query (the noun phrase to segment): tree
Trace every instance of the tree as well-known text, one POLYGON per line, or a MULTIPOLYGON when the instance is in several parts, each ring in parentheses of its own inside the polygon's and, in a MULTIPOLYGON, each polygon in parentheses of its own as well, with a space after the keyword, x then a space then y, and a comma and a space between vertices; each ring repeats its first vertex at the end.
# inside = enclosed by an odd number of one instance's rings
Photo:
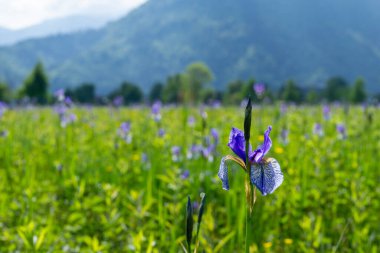
POLYGON ((301 103, 302 101, 302 92, 300 88, 301 87, 298 87, 294 81, 290 80, 286 82, 286 83, 280 90, 280 98, 287 102, 301 103))
POLYGON ((91 83, 85 83, 81 85, 74 89, 73 94, 73 99, 76 100, 81 103, 93 103, 95 100, 95 85, 91 83))
POLYGON ((39 104, 46 104, 48 99, 48 79, 45 73, 43 65, 41 62, 38 62, 31 73, 26 79, 20 93, 22 97, 23 96, 26 96, 33 100, 39 104))
POLYGON ((320 100, 320 95, 317 90, 313 89, 312 89, 310 90, 309 90, 306 96, 306 102, 310 104, 315 104, 319 102, 320 100))
POLYGON ((227 89, 225 95, 225 102, 229 103, 230 104, 240 104, 244 98, 244 88, 245 84, 244 82, 240 80, 235 80, 237 81, 233 81, 227 84, 227 89))
POLYGON ((358 78, 355 82, 351 90, 351 97, 350 95, 351 102, 356 103, 362 103, 366 100, 367 94, 366 96, 365 85, 364 81, 362 78, 358 78))
POLYGON ((176 74, 173 76, 169 76, 167 80, 166 84, 163 89, 163 93, 162 97, 164 102, 167 103, 179 103, 184 101, 184 76, 181 74, 176 74))
POLYGON ((213 79, 213 75, 211 71, 208 67, 207 65, 202 62, 197 62, 190 64, 186 69, 185 76, 186 74, 188 79, 186 79, 188 85, 189 99, 191 102, 195 102, 196 103, 200 101, 201 97, 202 91, 205 87, 206 84, 210 83, 213 79))
POLYGON ((327 81, 326 86, 325 93, 326 99, 330 102, 341 101, 345 101, 347 100, 348 86, 347 82, 342 78, 340 77, 332 77, 327 81))
POLYGON ((127 82, 123 82, 119 88, 111 93, 109 96, 112 100, 113 99, 118 96, 121 96, 125 105, 140 103, 143 99, 143 93, 140 88, 136 85, 132 83, 127 82))
POLYGON ((251 98, 253 101, 257 101, 258 99, 253 89, 254 84, 256 83, 254 79, 250 79, 243 85, 242 90, 242 98, 248 98, 248 96, 251 96, 251 98))
POLYGON ((149 100, 150 102, 159 101, 157 100, 161 101, 162 100, 162 96, 164 85, 161 83, 155 83, 151 89, 149 95, 149 100))
POLYGON ((9 88, 7 84, 5 83, 0 82, 0 101, 7 102, 9 102, 11 99, 11 93, 9 88))

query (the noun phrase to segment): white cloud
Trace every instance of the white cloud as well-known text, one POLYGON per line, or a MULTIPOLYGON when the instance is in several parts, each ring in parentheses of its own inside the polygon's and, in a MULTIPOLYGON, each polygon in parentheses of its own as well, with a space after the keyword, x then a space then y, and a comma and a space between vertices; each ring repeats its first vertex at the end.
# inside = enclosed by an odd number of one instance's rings
POLYGON ((0 27, 12 28, 15 29, 32 25, 47 19, 75 14, 103 16, 113 18, 123 14, 145 2, 147 0, 39 0, 35 1, 25 0, 0 0, 0 27))

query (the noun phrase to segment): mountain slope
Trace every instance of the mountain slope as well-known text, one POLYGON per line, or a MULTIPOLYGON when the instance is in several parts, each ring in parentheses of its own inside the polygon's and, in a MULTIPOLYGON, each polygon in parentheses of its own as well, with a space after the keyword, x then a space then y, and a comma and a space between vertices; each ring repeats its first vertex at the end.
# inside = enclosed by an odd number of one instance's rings
POLYGON ((164 79, 167 75, 181 71, 192 61, 202 60, 209 65, 216 77, 214 85, 221 89, 228 81, 253 76, 274 86, 278 86, 291 77, 304 86, 322 85, 327 78, 333 75, 340 75, 350 80, 362 75, 367 81, 367 88, 379 91, 380 75, 380 24, 379 2, 375 0, 358 1, 354 0, 324 0, 314 1, 294 0, 290 1, 276 0, 228 0, 224 1, 210 0, 165 0, 155 1, 151 0, 121 19, 97 31, 29 41, 14 46, 0 49, 0 75, 15 84, 21 81, 37 59, 41 59, 46 65, 55 87, 79 84, 84 81, 91 81, 97 84, 100 91, 107 92, 125 79, 141 84, 144 90, 148 90, 153 82, 164 79))
POLYGON ((9 45, 14 44, 23 40, 44 37, 51 35, 64 34, 85 30, 92 29, 97 29, 105 25, 109 18, 104 17, 90 16, 75 15, 47 20, 39 24, 31 26, 26 28, 15 30, 4 29, 0 28, 0 45, 9 45))

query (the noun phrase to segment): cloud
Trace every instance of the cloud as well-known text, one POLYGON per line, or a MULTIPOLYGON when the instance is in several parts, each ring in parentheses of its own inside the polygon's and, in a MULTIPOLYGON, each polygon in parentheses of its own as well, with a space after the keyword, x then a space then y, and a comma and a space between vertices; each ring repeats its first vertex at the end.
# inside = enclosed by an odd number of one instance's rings
POLYGON ((24 0, 0 0, 0 26, 10 28, 19 28, 29 26, 40 22, 47 19, 66 16, 75 14, 103 16, 111 18, 119 16, 144 3, 147 0, 111 0, 113 1, 105 0, 40 0, 36 1, 24 0))

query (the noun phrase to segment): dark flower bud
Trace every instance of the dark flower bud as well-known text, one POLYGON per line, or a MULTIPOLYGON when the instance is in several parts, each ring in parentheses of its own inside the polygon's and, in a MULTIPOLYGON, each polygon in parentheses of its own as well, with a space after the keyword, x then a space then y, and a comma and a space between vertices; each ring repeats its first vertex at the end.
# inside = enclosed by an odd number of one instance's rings
POLYGON ((249 142, 250 136, 251 121, 252 107, 251 98, 249 97, 245 111, 244 128, 244 138, 247 144, 249 142))
POLYGON ((191 252, 191 246, 193 227, 193 210, 190 198, 188 195, 188 199, 186 211, 186 237, 188 248, 188 252, 191 252))

